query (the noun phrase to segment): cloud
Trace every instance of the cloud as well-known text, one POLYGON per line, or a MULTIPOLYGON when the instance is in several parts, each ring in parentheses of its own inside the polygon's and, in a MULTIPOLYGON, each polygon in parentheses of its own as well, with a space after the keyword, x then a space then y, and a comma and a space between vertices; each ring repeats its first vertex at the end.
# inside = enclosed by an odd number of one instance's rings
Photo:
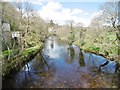
POLYGON ((84 15, 88 15, 87 11, 86 13, 85 11, 84 15))
POLYGON ((83 11, 84 10, 82 10, 78 8, 73 9, 69 8, 64 8, 59 2, 51 1, 52 2, 48 2, 46 5, 42 5, 42 6, 41 10, 38 11, 39 14, 43 19, 48 20, 52 19, 53 21, 59 24, 65 24, 65 22, 69 20, 73 20, 75 23, 79 23, 80 22, 84 24, 86 26, 88 26, 90 22, 91 21, 85 18, 86 17, 81 17, 83 14, 83 16, 88 15, 88 13, 83 11))
POLYGON ((72 15, 74 15, 78 14, 83 13, 83 10, 81 10, 76 8, 72 11, 72 15))
POLYGON ((42 10, 53 11, 59 10, 62 9, 62 5, 57 2, 55 2, 51 1, 53 2, 48 2, 47 5, 42 7, 42 10))
POLYGON ((103 11, 101 10, 97 12, 96 12, 91 15, 92 18, 97 17, 103 14, 103 11))

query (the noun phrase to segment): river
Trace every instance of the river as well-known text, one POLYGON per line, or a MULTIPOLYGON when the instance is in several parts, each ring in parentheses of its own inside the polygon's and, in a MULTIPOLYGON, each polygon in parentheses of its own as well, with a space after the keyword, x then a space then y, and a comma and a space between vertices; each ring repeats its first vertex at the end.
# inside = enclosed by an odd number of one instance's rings
POLYGON ((114 88, 118 87, 118 83, 117 80, 119 80, 115 77, 115 62, 113 61, 109 62, 106 66, 99 68, 100 66, 106 62, 106 59, 100 56, 90 53, 86 53, 78 48, 78 47, 74 45, 70 47, 69 46, 66 42, 61 41, 56 37, 48 37, 50 38, 46 39, 45 45, 43 50, 37 54, 35 58, 29 62, 28 63, 28 64, 23 67, 20 71, 11 73, 8 77, 3 80, 3 88, 7 88, 5 87, 12 88, 114 88), (43 55, 44 59, 40 56, 43 55))

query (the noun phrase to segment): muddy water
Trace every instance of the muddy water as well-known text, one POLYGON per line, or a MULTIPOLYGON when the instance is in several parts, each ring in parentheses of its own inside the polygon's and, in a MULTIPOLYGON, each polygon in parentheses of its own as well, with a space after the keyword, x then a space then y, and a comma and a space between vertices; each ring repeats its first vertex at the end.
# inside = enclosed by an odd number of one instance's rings
POLYGON ((102 57, 89 53, 85 53, 85 52, 80 50, 77 46, 70 46, 65 42, 60 41, 57 37, 49 37, 46 41, 43 51, 37 54, 37 55, 33 60, 28 63, 28 67, 26 64, 19 72, 15 72, 11 74, 5 79, 3 81, 3 88, 7 87, 14 88, 113 88, 111 87, 115 88, 118 86, 116 77, 112 77, 114 76, 115 68, 115 62, 111 62, 109 63, 105 66, 100 68, 100 71, 99 69, 100 65, 105 63, 106 61, 106 59, 102 57), (43 55, 44 59, 41 58, 41 54, 43 55))

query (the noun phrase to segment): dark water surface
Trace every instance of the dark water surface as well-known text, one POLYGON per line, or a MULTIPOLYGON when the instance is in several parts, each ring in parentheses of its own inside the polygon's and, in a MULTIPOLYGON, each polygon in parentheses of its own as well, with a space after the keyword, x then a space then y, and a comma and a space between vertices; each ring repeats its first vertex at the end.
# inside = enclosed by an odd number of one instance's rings
POLYGON ((28 67, 26 64, 19 72, 10 74, 7 78, 3 80, 3 88, 7 87, 14 88, 108 88, 117 87, 117 85, 116 78, 113 77, 115 70, 115 64, 117 64, 113 61, 111 61, 105 66, 103 68, 102 66, 100 72, 99 69, 100 65, 105 63, 106 61, 106 59, 100 56, 96 56, 95 54, 88 53, 84 53, 86 52, 80 50, 78 47, 73 45, 74 46, 69 47, 69 45, 65 42, 60 41, 57 37, 49 37, 46 41, 45 46, 42 52, 44 59, 41 58, 41 53, 38 53, 36 57, 31 61, 28 63, 28 67))

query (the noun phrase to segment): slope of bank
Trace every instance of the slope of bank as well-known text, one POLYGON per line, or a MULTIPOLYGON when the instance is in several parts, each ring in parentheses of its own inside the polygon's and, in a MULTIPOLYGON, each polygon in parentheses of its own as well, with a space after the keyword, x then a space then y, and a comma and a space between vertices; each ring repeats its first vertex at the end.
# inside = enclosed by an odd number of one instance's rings
POLYGON ((7 60, 3 59, 2 62, 2 76, 6 76, 7 75, 12 71, 17 70, 23 66, 36 56, 37 53, 41 50, 42 50, 43 46, 44 46, 43 43, 42 44, 32 47, 26 49, 22 52, 21 53, 14 56, 9 59, 11 60, 7 60))

